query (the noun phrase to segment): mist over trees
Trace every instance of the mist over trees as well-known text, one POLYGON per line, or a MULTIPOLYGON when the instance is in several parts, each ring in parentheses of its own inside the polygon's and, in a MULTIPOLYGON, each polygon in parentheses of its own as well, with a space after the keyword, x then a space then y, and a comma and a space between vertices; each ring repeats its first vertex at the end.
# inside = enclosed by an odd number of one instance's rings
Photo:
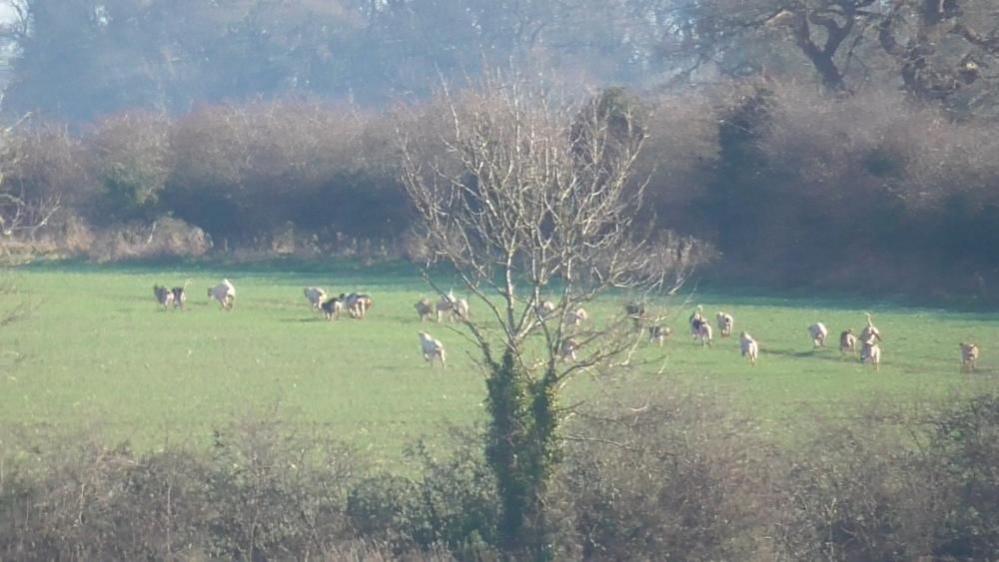
MULTIPOLYGON (((999 223, 996 62, 999 57, 999 14, 985 3, 956 0, 748 0, 478 0, 200 1, 130 0, 5 0, 11 14, 1 33, 12 68, 0 110, 13 127, 4 154, 4 191, 40 213, 59 207, 45 227, 6 238, 103 260, 226 252, 290 253, 315 258, 342 255, 381 258, 419 254, 413 210, 402 187, 400 137, 420 136, 428 160, 446 150, 432 114, 443 87, 457 93, 494 69, 585 102, 614 92, 635 99, 647 139, 635 160, 634 182, 646 183, 643 221, 711 243, 720 257, 709 274, 773 286, 822 286, 866 291, 959 294, 994 299, 999 278, 999 223)), ((0 214, 9 223, 16 209, 8 205, 0 214)))
POLYGON ((12 80, 6 91, 3 109, 9 116, 38 110, 45 118, 78 122, 133 108, 177 114, 191 110, 199 104, 298 96, 350 101, 365 106, 380 106, 396 100, 426 98, 441 80, 456 81, 476 76, 486 67, 507 65, 557 77, 583 88, 614 84, 651 88, 761 75, 823 85, 828 91, 853 93, 874 85, 901 88, 919 99, 936 101, 955 111, 995 114, 994 67, 999 55, 999 16, 988 3, 956 0, 807 0, 791 2, 770 0, 346 0, 282 2, 271 0, 4 0, 13 17, 3 25, 3 41, 14 55, 12 80))
POLYGON ((76 122, 134 108, 174 113, 190 111, 196 104, 287 96, 311 96, 350 101, 366 106, 427 96, 441 79, 454 80, 478 74, 484 65, 528 65, 553 69, 583 83, 644 82, 663 71, 655 45, 663 24, 647 17, 655 3, 542 0, 463 0, 443 2, 435 0, 347 0, 280 2, 269 0, 234 0, 223 2, 156 0, 7 0, 18 7, 18 18, 5 26, 5 38, 16 50, 13 80, 7 91, 4 109, 10 114, 39 110, 45 117, 76 122))

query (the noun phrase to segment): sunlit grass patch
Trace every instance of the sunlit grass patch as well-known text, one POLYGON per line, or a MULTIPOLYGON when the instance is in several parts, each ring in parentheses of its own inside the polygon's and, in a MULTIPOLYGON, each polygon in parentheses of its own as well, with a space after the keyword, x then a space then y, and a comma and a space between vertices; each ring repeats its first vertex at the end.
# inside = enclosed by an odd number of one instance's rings
MULTIPOLYGON (((474 346, 450 325, 421 323, 412 304, 431 293, 414 271, 317 270, 305 271, 45 267, 20 271, 17 294, 0 295, 0 305, 13 306, 26 299, 37 305, 28 316, 0 331, 0 425, 70 428, 98 419, 117 437, 130 439, 137 447, 156 447, 170 440, 209 442, 212 429, 253 408, 275 407, 300 423, 317 425, 378 459, 398 459, 405 445, 422 436, 437 446, 447 447, 444 425, 483 422, 485 389, 474 346), (376 299, 368 319, 328 322, 310 309, 301 288, 311 285, 323 286, 332 293, 366 291, 376 299), (179 285, 189 280, 188 311, 161 310, 153 298, 152 284, 179 285), (448 369, 430 368, 421 357, 417 332, 426 329, 447 345, 448 369), (237 286, 236 310, 223 313, 205 292, 225 276, 237 286)), ((850 404, 871 400, 924 401, 996 387, 999 374, 999 323, 996 315, 875 306, 871 303, 814 304, 806 300, 783 301, 711 294, 657 303, 675 332, 662 349, 642 343, 631 368, 612 375, 584 372, 570 384, 565 400, 574 403, 627 390, 676 386, 686 391, 730 397, 733 408, 778 435, 806 427, 815 416, 834 415, 850 404), (837 350, 838 332, 848 327, 860 331, 867 309, 885 336, 883 364, 879 373, 837 350), (735 337, 716 339, 709 349, 694 344, 685 322, 694 302, 703 303, 710 319, 720 309, 735 315, 735 337), (983 350, 978 373, 960 374, 960 341, 976 341, 983 350), (761 356, 755 368, 739 356, 738 332, 746 329, 760 342, 761 356), (820 320, 830 328, 830 347, 813 350, 806 326, 820 320)), ((607 297, 589 307, 593 322, 602 322, 620 311, 626 297, 607 297)), ((472 301, 473 314, 484 321, 486 313, 472 301)))

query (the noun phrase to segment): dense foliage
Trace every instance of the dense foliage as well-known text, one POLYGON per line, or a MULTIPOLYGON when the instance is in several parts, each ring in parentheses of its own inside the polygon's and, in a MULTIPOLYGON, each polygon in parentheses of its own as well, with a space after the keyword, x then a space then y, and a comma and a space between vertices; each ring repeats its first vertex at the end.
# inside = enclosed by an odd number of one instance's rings
MULTIPOLYGON (((993 299, 998 281, 996 141, 991 133, 999 107, 993 67, 999 62, 999 16, 985 3, 962 0, 806 0, 788 3, 776 0, 457 0, 340 0, 327 2, 112 0, 0 0, 7 9, 0 36, 10 68, 1 110, 9 121, 23 120, 3 149, 4 192, 19 196, 20 223, 43 222, 56 207, 63 212, 43 228, 5 228, 9 242, 54 243, 64 251, 111 259, 254 249, 265 253, 364 254, 380 257, 420 252, 417 241, 406 234, 413 216, 400 188, 398 138, 424 135, 426 156, 446 150, 428 119, 396 119, 384 108, 405 101, 417 116, 435 107, 432 97, 445 84, 455 92, 502 67, 510 74, 595 100, 638 97, 649 110, 640 131, 649 134, 636 178, 650 177, 646 212, 661 225, 714 243, 725 273, 770 286, 822 285, 878 293, 903 292, 993 299), (162 216, 172 216, 172 234, 162 241, 155 225, 162 216), (203 241, 185 253, 174 240, 203 241)), ((0 217, 9 226, 15 205, 0 199, 0 217)))
MULTIPOLYGON (((634 169, 636 181, 648 181, 642 212, 659 225, 709 241, 722 254, 712 274, 717 280, 736 273, 742 281, 764 285, 825 287, 869 293, 915 293, 995 300, 999 283, 999 254, 993 252, 999 231, 999 143, 986 123, 954 121, 939 109, 886 90, 833 99, 808 88, 771 83, 729 84, 684 94, 632 97, 642 108, 641 132, 649 135, 634 169)), ((434 103, 412 107, 402 116, 333 105, 284 102, 204 107, 174 119, 132 112, 101 121, 77 135, 55 124, 15 129, 5 156, 5 188, 31 202, 59 201, 59 212, 45 227, 15 239, 104 260, 249 250, 314 258, 348 254, 369 258, 420 255, 419 239, 411 235, 414 215, 400 181, 399 135, 419 139, 421 156, 429 160, 444 153, 434 103)), ((615 89, 598 100, 625 95, 615 89)))
MULTIPOLYGON (((648 406, 636 411, 610 402, 581 409, 569 432, 574 435, 546 499, 556 524, 550 539, 556 558, 587 560, 683 560, 758 559, 850 561, 935 559, 981 561, 993 559, 999 539, 999 453, 995 446, 999 423, 999 400, 988 394, 921 411, 867 406, 808 430, 795 445, 780 447, 759 438, 750 425, 729 415, 723 405, 687 395, 645 396, 648 406)), ((494 480, 486 468, 477 432, 455 432, 456 452, 440 459, 418 444, 411 451, 414 468, 410 476, 383 473, 368 466, 357 452, 314 434, 295 432, 270 415, 258 415, 217 430, 210 452, 173 447, 139 454, 124 444, 108 447, 93 428, 68 439, 36 434, 7 440, 0 459, 0 557, 13 560, 163 560, 212 558, 270 560, 328 559, 489 560, 498 558, 500 518, 494 480)))

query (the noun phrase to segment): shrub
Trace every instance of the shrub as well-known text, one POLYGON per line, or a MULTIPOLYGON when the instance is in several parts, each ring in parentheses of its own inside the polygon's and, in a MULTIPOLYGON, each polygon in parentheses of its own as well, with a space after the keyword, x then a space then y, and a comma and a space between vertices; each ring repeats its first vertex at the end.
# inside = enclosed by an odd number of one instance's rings
POLYGON ((408 224, 408 204, 397 181, 397 167, 391 161, 385 127, 377 119, 341 108, 311 104, 277 103, 240 106, 209 107, 182 117, 172 129, 171 142, 177 156, 167 184, 164 200, 177 216, 204 228, 217 239, 229 239, 234 245, 271 237, 284 230, 289 222, 305 233, 340 232, 354 238, 395 238, 408 224))
POLYGON ((15 129, 3 150, 3 172, 4 186, 30 201, 57 199, 69 208, 86 208, 97 194, 99 187, 91 171, 86 154, 86 148, 80 139, 70 134, 64 126, 52 123, 42 123, 30 128, 15 129))
POLYGON ((366 477, 350 490, 347 502, 346 513, 354 529, 359 535, 372 537, 377 540, 391 544, 397 549, 402 549, 419 543, 426 530, 421 528, 427 517, 420 500, 417 483, 407 478, 388 474, 366 477))
POLYGON ((931 435, 921 468, 927 475, 927 489, 939 498, 934 510, 935 524, 932 530, 935 556, 963 560, 993 560, 999 546, 999 395, 988 394, 973 398, 966 403, 950 406, 929 419, 931 435))
POLYGON ((33 445, 31 457, 8 457, 11 478, 0 485, 0 519, 4 522, 0 536, 0 557, 21 560, 90 560, 163 559, 191 551, 193 545, 205 544, 208 533, 203 523, 206 511, 205 484, 208 467, 196 456, 179 450, 144 456, 137 455, 125 444, 110 448, 101 444, 97 434, 92 433, 46 442, 43 449, 33 445))
POLYGON ((452 427, 449 433, 456 446, 454 453, 439 461, 420 441, 408 453, 420 462, 421 472, 419 493, 428 514, 422 546, 427 547, 433 544, 445 545, 463 559, 485 560, 494 556, 499 545, 498 524, 500 515, 495 478, 485 462, 482 447, 484 436, 482 428, 463 431, 452 427))
POLYGON ((90 245, 87 252, 89 257, 98 262, 181 258, 202 256, 208 252, 212 245, 210 238, 199 228, 188 224, 181 220, 169 217, 161 217, 149 225, 137 222, 117 227, 110 227, 97 234, 95 241, 90 245))
MULTIPOLYGON (((975 562, 993 561, 999 540, 999 398, 993 394, 959 399, 925 411, 882 405, 859 405, 835 421, 821 420, 795 443, 769 443, 719 399, 662 393, 637 408, 605 398, 580 409, 565 428, 564 461, 544 499, 551 510, 551 553, 559 559, 612 560, 699 560, 904 561, 924 559, 975 562)), ((0 455, 0 560, 189 560, 218 558, 240 560, 499 560, 499 514, 495 480, 483 461, 483 428, 452 432, 455 452, 439 459, 420 442, 410 450, 412 476, 372 472, 345 446, 277 419, 272 412, 256 412, 216 431, 210 451, 172 446, 139 454, 124 443, 108 447, 99 426, 87 427, 77 434, 57 436, 33 426, 29 433, 6 427, 0 455)))
POLYGON ((409 456, 417 461, 421 469, 420 476, 414 479, 388 474, 381 474, 364 479, 350 490, 346 512, 358 534, 389 545, 397 552, 415 548, 430 549, 444 546, 462 559, 486 560, 495 558, 499 512, 494 479, 483 459, 481 448, 482 437, 479 431, 460 431, 452 428, 451 433, 457 445, 455 451, 442 460, 435 458, 421 441, 409 449, 409 456))
POLYGON ((313 435, 297 435, 270 417, 235 421, 230 428, 216 432, 215 446, 211 455, 176 447, 160 452, 136 454, 125 443, 109 449, 101 443, 100 433, 92 429, 80 435, 53 437, 41 443, 3 451, 4 473, 0 483, 0 558, 22 560, 167 560, 181 558, 223 557, 229 559, 299 559, 320 557, 349 540, 343 516, 346 492, 358 468, 353 456, 346 448, 313 435))
POLYGON ((901 561, 928 559, 976 561, 993 560, 999 540, 999 450, 996 444, 999 434, 999 401, 993 393, 959 400, 929 410, 903 415, 901 408, 888 406, 863 406, 838 423, 821 423, 813 439, 789 452, 771 493, 777 502, 771 533, 783 558, 794 560, 864 561, 868 560, 901 561))
POLYGON ((169 121, 159 116, 124 113, 108 119, 99 124, 95 133, 86 140, 94 162, 95 172, 102 186, 102 200, 98 206, 101 213, 97 218, 105 225, 107 219, 118 220, 146 219, 158 209, 160 195, 164 188, 171 166, 172 155, 169 143, 169 121))
POLYGON ((779 552, 791 560, 865 561, 869 560, 894 561, 913 560, 925 553, 926 543, 920 540, 920 531, 928 530, 926 518, 921 516, 919 502, 927 497, 921 490, 922 478, 911 470, 910 461, 897 436, 888 439, 883 422, 864 427, 861 422, 824 427, 814 441, 791 453, 774 491, 778 506, 772 532, 779 552))
POLYGON ((759 531, 768 514, 759 508, 762 488, 768 474, 764 458, 749 443, 754 440, 745 427, 737 428, 715 405, 702 397, 653 396, 638 413, 620 404, 580 412, 579 419, 566 430, 570 435, 560 489, 555 500, 572 526, 563 530, 566 542, 561 548, 584 560, 713 560, 745 558, 754 548, 752 536, 759 531))
POLYGON ((350 449, 315 434, 299 434, 269 413, 256 413, 240 419, 227 430, 215 432, 212 462, 207 501, 213 513, 208 522, 212 531, 211 551, 215 556, 244 559, 304 559, 320 555, 348 537, 345 513, 347 494, 361 466, 350 449))

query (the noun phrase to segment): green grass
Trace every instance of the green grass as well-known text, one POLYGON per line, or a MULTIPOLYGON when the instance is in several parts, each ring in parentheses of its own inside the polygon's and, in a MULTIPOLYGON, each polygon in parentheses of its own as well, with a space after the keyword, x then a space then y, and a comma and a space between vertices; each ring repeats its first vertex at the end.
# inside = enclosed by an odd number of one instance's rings
MULTIPOLYGON (((449 347, 448 369, 431 369, 421 360, 416 332, 422 329, 412 305, 419 297, 431 294, 414 271, 402 266, 372 269, 349 266, 293 272, 272 268, 215 270, 201 267, 100 267, 76 265, 49 265, 23 269, 14 274, 18 293, 0 297, 0 306, 9 309, 25 299, 36 307, 27 318, 0 329, 0 426, 69 430, 99 420, 116 439, 128 438, 138 447, 155 447, 178 440, 208 443, 212 430, 249 411, 274 408, 301 424, 314 424, 380 459, 395 462, 404 446, 420 436, 445 447, 444 424, 483 421, 484 378, 474 363, 475 348, 443 325, 428 328, 449 347), (315 284, 337 291, 363 290, 372 293, 377 303, 368 320, 327 322, 309 310, 301 287, 315 284), (188 311, 160 311, 152 296, 153 283, 176 285, 190 278, 188 311), (236 310, 226 314, 206 298, 205 289, 225 277, 232 279, 238 291, 236 310)), ((714 347, 702 350, 685 335, 689 307, 673 300, 673 339, 662 349, 644 347, 638 355, 650 363, 622 377, 602 378, 584 373, 568 388, 569 401, 669 387, 732 398, 733 406, 775 432, 795 431, 813 416, 834 414, 850 403, 871 400, 915 402, 996 388, 999 370, 999 315, 878 306, 874 303, 696 295, 708 314, 725 309, 736 317, 736 332, 745 328, 761 342, 759 366, 752 368, 739 356, 737 339, 716 340, 714 347), (862 328, 864 310, 870 310, 886 339, 881 373, 841 356, 835 348, 813 351, 805 327, 819 319, 829 327, 833 340, 844 327, 862 328), (977 341, 984 352, 978 374, 959 374, 958 341, 977 341)), ((617 311, 623 299, 608 299, 591 307, 591 314, 599 319, 617 311)))

